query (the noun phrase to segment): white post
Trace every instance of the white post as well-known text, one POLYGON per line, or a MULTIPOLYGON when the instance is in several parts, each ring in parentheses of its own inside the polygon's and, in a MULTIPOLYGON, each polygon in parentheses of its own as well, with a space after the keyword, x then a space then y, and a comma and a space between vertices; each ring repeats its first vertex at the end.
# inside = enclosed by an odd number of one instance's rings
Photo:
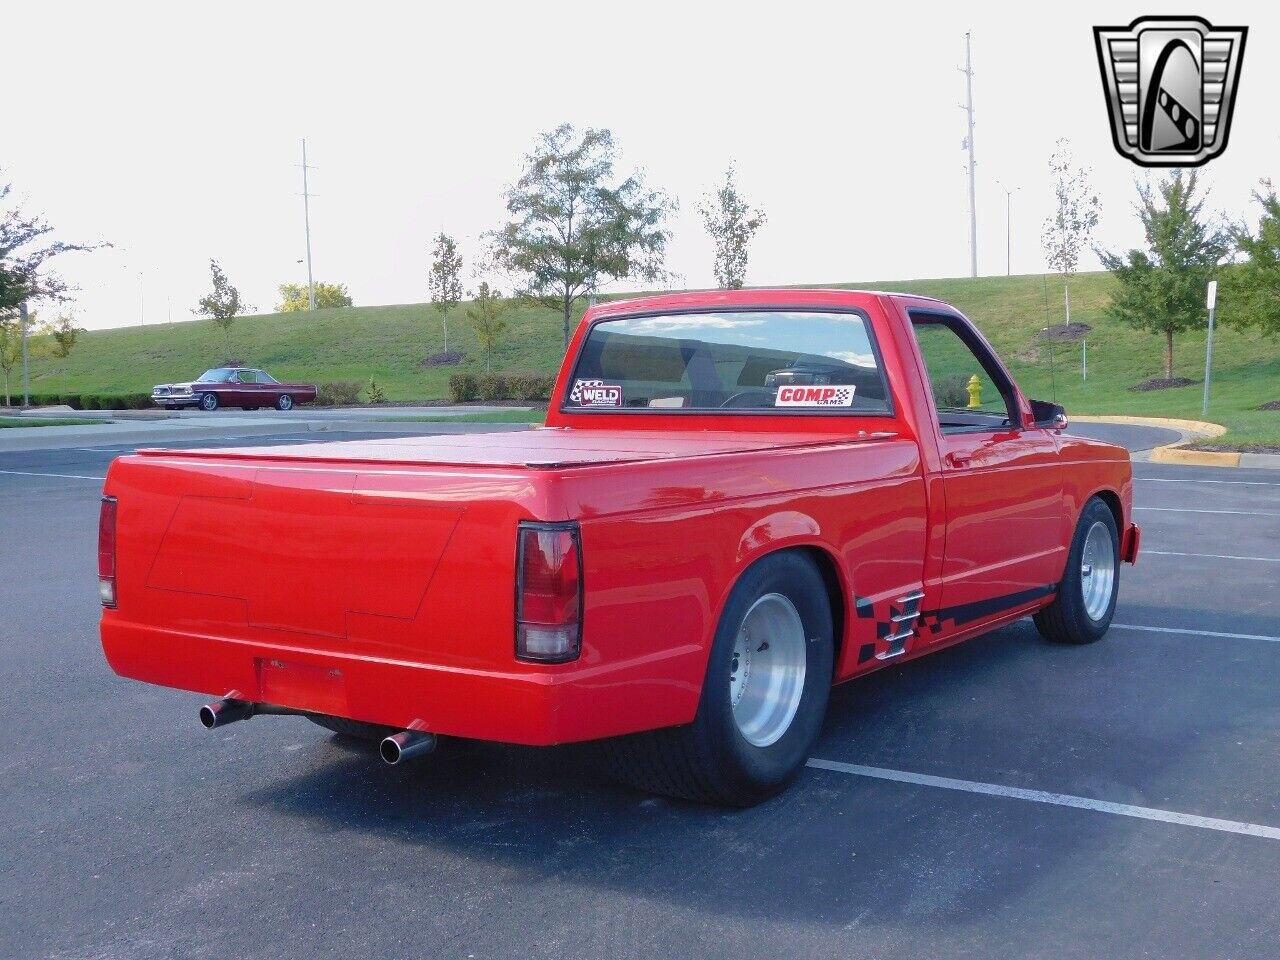
POLYGON ((1207 307, 1209 316, 1205 368, 1202 414, 1207 417, 1209 412, 1211 369, 1212 363, 1216 305, 1217 281, 1209 281, 1207 292, 1207 307))
POLYGON ((1087 339, 1082 339, 1082 380, 1087 382, 1087 339))
POLYGON ((23 403, 24 408, 29 406, 29 364, 27 335, 28 329, 28 310, 27 305, 24 301, 19 304, 19 311, 21 331, 21 349, 22 359, 23 403))

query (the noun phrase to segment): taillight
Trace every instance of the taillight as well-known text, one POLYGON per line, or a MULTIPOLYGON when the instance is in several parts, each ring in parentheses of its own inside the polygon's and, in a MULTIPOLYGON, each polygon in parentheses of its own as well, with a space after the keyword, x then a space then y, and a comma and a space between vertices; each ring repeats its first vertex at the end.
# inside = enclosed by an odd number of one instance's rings
POLYGON ((100 599, 103 606, 109 608, 116 608, 116 534, 117 500, 113 497, 105 496, 101 498, 98 544, 98 568, 100 599))
POLYGON ((582 591, 579 529, 575 523, 528 523, 518 526, 516 602, 516 656, 521 659, 545 662, 564 662, 576 659, 580 655, 582 591))

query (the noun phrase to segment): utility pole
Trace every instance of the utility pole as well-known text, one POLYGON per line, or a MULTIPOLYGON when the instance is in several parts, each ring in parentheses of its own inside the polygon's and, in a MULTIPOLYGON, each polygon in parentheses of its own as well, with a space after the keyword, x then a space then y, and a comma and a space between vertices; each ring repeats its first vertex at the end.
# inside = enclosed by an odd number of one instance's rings
POLYGON ((308 173, 309 168, 307 164, 305 137, 302 141, 302 162, 304 209, 304 218, 306 234, 306 256, 308 279, 308 301, 310 310, 315 311, 315 294, 312 267, 309 216, 309 206, 308 173))
POLYGON ((22 374, 23 388, 23 407, 29 407, 29 367, 28 344, 28 308, 25 300, 19 304, 19 310, 21 333, 22 374))
POLYGON ((966 77, 966 102, 963 106, 967 114, 967 135, 962 146, 968 150, 968 166, 970 222, 971 277, 977 277, 977 229, 976 206, 976 165, 974 139, 974 115, 972 81, 973 75, 971 52, 971 35, 966 31, 966 65, 961 71, 966 77))
POLYGON ((1021 187, 1015 187, 1011 189, 998 180, 996 182, 1006 194, 1006 275, 1011 276, 1011 196, 1018 191, 1021 187))
POLYGON ((145 292, 144 275, 142 271, 139 271, 140 309, 140 314, 141 326, 145 326, 145 292))

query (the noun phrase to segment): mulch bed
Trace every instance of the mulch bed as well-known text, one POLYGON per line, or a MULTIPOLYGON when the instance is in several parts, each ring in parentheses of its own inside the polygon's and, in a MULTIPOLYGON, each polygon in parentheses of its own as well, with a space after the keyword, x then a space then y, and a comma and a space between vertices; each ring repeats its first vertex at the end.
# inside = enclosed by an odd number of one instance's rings
POLYGON ((1192 443, 1182 449, 1198 450, 1210 452, 1230 452, 1272 454, 1280 454, 1280 446, 1264 444, 1234 444, 1226 447, 1220 446, 1214 446, 1204 443, 1192 443))
POLYGON ((1079 322, 1073 322, 1048 327, 1036 333, 1035 338, 1042 341, 1065 342, 1076 342, 1080 340, 1092 330, 1091 325, 1079 322))
POLYGON ((1258 408, 1259 410, 1276 411, 1280 411, 1280 399, 1263 404, 1258 408))
POLYGON ((1128 389, 1132 392, 1145 392, 1164 389, 1192 386, 1202 381, 1179 377, 1169 379, 1163 378, 1150 378, 1128 389))

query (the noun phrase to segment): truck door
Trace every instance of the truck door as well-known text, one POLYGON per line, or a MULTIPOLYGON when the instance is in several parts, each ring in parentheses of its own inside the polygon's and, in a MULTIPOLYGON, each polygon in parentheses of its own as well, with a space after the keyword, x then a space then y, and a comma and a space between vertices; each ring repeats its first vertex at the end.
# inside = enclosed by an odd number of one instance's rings
POLYGON ((965 319, 952 313, 912 310, 909 314, 929 379, 938 436, 946 520, 940 608, 922 617, 922 637, 940 640, 1031 604, 1052 592, 1064 569, 1062 484, 1056 435, 1049 430, 1025 427, 1012 380, 976 330, 965 319))

